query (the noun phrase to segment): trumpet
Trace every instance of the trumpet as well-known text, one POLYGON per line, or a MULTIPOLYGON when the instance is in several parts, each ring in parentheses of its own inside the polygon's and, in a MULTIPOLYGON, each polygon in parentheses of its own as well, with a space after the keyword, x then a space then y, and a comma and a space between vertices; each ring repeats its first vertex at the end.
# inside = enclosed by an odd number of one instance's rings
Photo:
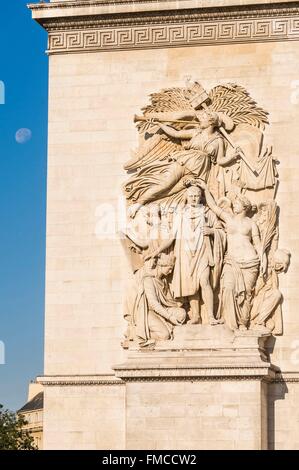
POLYGON ((170 120, 154 118, 148 118, 143 116, 139 116, 135 114, 134 117, 134 123, 141 122, 145 122, 153 120, 152 122, 156 122, 167 123, 167 122, 183 124, 191 124, 198 125, 199 123, 198 121, 182 120, 170 120))

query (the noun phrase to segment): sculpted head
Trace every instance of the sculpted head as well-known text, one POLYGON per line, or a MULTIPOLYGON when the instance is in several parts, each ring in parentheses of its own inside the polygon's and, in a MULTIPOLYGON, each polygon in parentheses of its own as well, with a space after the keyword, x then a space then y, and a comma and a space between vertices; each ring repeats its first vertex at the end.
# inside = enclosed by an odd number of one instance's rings
POLYGON ((160 272, 160 276, 166 277, 171 273, 174 267, 175 262, 175 258, 173 254, 173 253, 168 254, 164 253, 161 253, 161 254, 157 261, 157 267, 160 272))
POLYGON ((276 273, 286 273, 288 269, 290 263, 290 259, 291 255, 290 252, 284 249, 279 249, 274 253, 273 260, 273 266, 276 273))
POLYGON ((203 193, 202 189, 196 184, 190 184, 187 189, 186 194, 186 200, 187 204, 193 207, 195 207, 199 205, 201 201, 203 193))
POLYGON ((218 128, 222 125, 221 120, 218 114, 214 112, 203 112, 198 114, 198 118, 200 123, 200 128, 204 130, 210 127, 214 128, 218 128))
POLYGON ((235 214, 239 214, 245 212, 245 214, 247 214, 252 210, 252 206, 251 203, 245 196, 241 195, 236 195, 236 196, 233 202, 233 211, 235 214))

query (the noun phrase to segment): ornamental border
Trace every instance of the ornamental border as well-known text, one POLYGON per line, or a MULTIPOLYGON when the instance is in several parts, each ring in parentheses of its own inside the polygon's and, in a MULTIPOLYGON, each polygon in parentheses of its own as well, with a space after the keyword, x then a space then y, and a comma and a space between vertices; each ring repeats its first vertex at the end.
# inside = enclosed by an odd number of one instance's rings
POLYGON ((48 49, 49 54, 108 51, 113 50, 147 49, 171 47, 214 45, 220 45, 237 43, 267 42, 293 40, 299 40, 299 15, 290 17, 291 16, 256 18, 210 21, 199 21, 191 23, 156 24, 121 27, 102 27, 95 29, 80 29, 68 31, 61 31, 49 32, 48 49))
POLYGON ((88 380, 82 381, 70 380, 56 381, 43 379, 39 382, 46 386, 123 386, 127 383, 136 382, 202 382, 213 381, 217 382, 222 381, 261 381, 269 384, 290 383, 299 383, 299 378, 271 378, 261 374, 260 375, 250 376, 231 375, 231 376, 224 375, 220 376, 190 376, 186 377, 178 376, 177 377, 169 376, 144 377, 139 375, 133 376, 122 377, 122 380, 88 380))

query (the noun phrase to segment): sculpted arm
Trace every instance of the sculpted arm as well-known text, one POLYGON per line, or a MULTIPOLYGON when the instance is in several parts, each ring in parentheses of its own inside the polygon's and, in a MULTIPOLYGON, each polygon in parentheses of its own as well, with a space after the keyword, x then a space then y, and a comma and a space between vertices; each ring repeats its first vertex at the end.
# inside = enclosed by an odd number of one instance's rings
POLYGON ((158 249, 148 255, 145 259, 146 260, 157 257, 158 255, 166 250, 171 247, 171 246, 175 240, 175 236, 174 238, 171 238, 165 241, 160 245, 158 249))
POLYGON ((180 131, 176 130, 171 127, 164 124, 158 123, 161 129, 168 135, 175 138, 186 139, 190 139, 193 137, 194 133, 194 131, 192 130, 182 130, 180 131))
POLYGON ((206 183, 202 182, 200 182, 200 186, 204 189, 206 201, 208 206, 219 218, 225 222, 228 222, 231 218, 231 216, 222 209, 221 208, 217 206, 214 199, 209 190, 207 187, 206 183))
POLYGON ((252 222, 252 241, 255 248, 258 254, 261 256, 261 243, 259 231, 257 224, 253 221, 252 222))
POLYGON ((139 247, 143 249, 149 248, 148 247, 148 243, 146 240, 139 238, 136 232, 129 228, 126 228, 128 229, 124 230, 123 234, 139 247))
POLYGON ((221 140, 221 144, 219 145, 218 152, 217 162, 219 165, 224 167, 236 161, 239 157, 240 149, 238 148, 236 148, 234 153, 230 156, 226 156, 226 152, 225 145, 223 140, 221 140))

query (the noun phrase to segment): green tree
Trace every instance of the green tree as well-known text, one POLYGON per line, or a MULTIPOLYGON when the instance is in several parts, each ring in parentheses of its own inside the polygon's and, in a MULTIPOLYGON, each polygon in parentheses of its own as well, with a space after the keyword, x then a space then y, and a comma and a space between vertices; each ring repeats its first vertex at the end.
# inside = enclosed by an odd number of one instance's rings
POLYGON ((3 405, 0 404, 0 450, 36 450, 33 437, 30 435, 29 431, 24 430, 23 428, 27 423, 23 415, 19 415, 3 408, 3 405))

